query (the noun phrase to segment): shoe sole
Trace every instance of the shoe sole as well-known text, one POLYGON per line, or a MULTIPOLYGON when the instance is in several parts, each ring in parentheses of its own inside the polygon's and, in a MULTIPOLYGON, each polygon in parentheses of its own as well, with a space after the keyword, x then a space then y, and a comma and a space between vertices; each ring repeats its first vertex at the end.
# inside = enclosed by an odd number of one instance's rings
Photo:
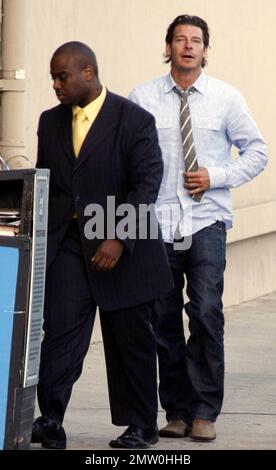
POLYGON ((149 448, 151 444, 140 445, 136 447, 137 446, 129 446, 122 444, 114 444, 111 442, 110 441, 109 445, 111 448, 120 449, 137 449, 137 450, 141 449, 145 449, 149 448))
POLYGON ((123 444, 125 443, 119 443, 114 440, 109 442, 109 446, 113 448, 136 449, 146 449, 150 447, 152 445, 154 445, 158 443, 159 439, 157 436, 156 438, 150 441, 145 441, 138 446, 127 446, 123 444))
POLYGON ((178 438, 183 438, 187 436, 188 436, 191 431, 191 428, 187 428, 183 433, 176 433, 178 432, 163 430, 165 431, 160 430, 159 432, 159 436, 161 437, 178 438))
POLYGON ((66 441, 43 441, 41 444, 41 445, 43 448, 52 449, 62 450, 66 449, 66 441))
POLYGON ((210 442, 216 439, 216 436, 212 437, 206 437, 196 436, 192 436, 190 433, 190 438, 195 441, 202 442, 210 442))

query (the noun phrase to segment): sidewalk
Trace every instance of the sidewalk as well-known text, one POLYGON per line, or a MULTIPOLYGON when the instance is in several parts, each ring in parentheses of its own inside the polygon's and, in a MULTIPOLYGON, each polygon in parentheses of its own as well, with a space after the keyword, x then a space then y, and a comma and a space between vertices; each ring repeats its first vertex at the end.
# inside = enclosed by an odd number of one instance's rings
MULTIPOLYGON (((196 443, 188 438, 174 439, 163 438, 151 449, 158 450, 201 450, 205 449, 216 450, 238 450, 242 449, 251 450, 269 449, 276 450, 276 292, 264 297, 232 307, 225 309, 225 342, 226 364, 225 398, 222 412, 216 424, 217 438, 213 443, 196 443)), ((108 399, 105 367, 102 342, 98 341, 91 344, 85 363, 82 376, 75 385, 73 395, 71 399, 64 423, 68 440, 68 449, 109 450, 108 442, 119 435, 125 429, 116 427, 111 424, 108 399)), ((160 428, 165 424, 165 414, 160 408, 158 422, 160 428)))

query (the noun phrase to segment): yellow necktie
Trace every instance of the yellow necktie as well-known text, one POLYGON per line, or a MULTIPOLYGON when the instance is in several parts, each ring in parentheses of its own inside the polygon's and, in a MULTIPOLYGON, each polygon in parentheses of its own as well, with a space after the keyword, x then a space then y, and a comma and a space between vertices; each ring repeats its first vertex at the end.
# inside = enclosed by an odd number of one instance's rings
POLYGON ((74 117, 73 126, 73 145, 75 153, 76 158, 77 158, 84 140, 88 131, 89 127, 89 122, 85 113, 82 108, 79 108, 77 112, 74 117))

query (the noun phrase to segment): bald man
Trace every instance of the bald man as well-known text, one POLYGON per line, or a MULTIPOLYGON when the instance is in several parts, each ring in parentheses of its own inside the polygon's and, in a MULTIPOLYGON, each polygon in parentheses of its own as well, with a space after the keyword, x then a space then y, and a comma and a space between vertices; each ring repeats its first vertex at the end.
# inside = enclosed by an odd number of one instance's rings
POLYGON ((69 42, 59 47, 53 55, 50 65, 54 91, 61 104, 41 114, 38 131, 38 168, 49 168, 51 172, 49 211, 47 268, 44 319, 44 328, 38 389, 38 399, 41 415, 33 424, 32 442, 40 442, 44 448, 66 449, 66 435, 62 424, 74 383, 80 376, 85 356, 89 347, 97 306, 99 306, 106 361, 112 421, 115 425, 128 427, 124 433, 109 443, 112 448, 146 448, 158 441, 157 425, 156 341, 151 322, 154 300, 172 288, 172 281, 164 246, 154 212, 151 212, 151 223, 157 224, 157 236, 139 238, 139 204, 149 205, 155 202, 162 178, 163 168, 154 120, 151 114, 129 101, 106 90, 99 80, 96 56, 89 47, 79 42, 69 42), (130 225, 131 236, 118 229, 122 223, 122 205, 127 203, 134 209, 135 216, 130 225), (101 209, 102 220, 95 220, 104 230, 90 230, 88 214, 92 215, 92 206, 101 209), (112 195, 114 206, 114 231, 110 230, 109 199, 112 195), (81 123, 75 122, 82 116, 81 123))

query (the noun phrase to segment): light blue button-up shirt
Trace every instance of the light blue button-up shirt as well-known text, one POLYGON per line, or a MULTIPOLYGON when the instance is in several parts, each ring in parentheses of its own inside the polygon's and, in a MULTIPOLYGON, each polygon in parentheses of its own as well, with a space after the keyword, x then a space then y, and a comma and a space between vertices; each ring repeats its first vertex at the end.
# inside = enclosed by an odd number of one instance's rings
POLYGON ((208 169, 210 180, 210 188, 206 191, 200 203, 193 201, 183 185, 184 162, 179 121, 180 98, 173 90, 176 84, 170 74, 146 83, 134 89, 130 94, 129 98, 150 112, 154 115, 164 162, 164 173, 156 205, 157 213, 165 242, 173 242, 176 227, 179 227, 181 235, 186 237, 212 224, 218 220, 224 221, 227 229, 232 226, 232 206, 229 188, 236 187, 250 180, 262 171, 267 162, 266 146, 262 136, 255 123, 241 94, 233 87, 221 81, 207 75, 203 72, 193 84, 194 92, 189 95, 188 100, 191 114, 194 142, 199 165, 208 169), (231 157, 231 150, 232 144, 239 149, 239 155, 234 161, 231 157))

